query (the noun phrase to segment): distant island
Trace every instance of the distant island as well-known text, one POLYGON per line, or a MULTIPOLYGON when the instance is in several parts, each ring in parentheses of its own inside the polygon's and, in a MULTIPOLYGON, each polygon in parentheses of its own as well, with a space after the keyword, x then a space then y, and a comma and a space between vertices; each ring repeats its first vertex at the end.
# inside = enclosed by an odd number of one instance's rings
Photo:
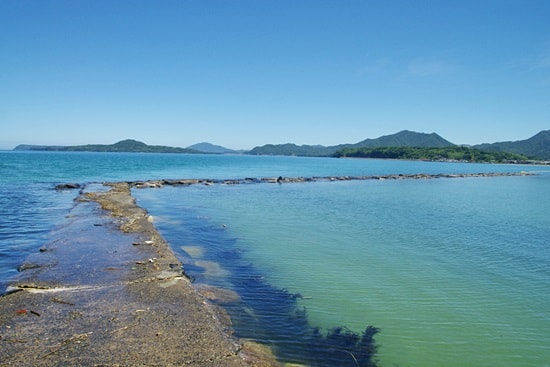
POLYGON ((197 143, 186 148, 191 149, 201 153, 225 154, 233 154, 246 153, 246 150, 237 150, 229 149, 219 145, 215 145, 207 142, 197 143))
MULTIPOLYGON (((248 154, 267 155, 323 156, 327 157, 336 156, 342 156, 341 151, 347 149, 380 148, 412 147, 419 148, 428 148, 461 147, 448 141, 435 133, 427 134, 405 130, 395 134, 384 136, 374 139, 366 139, 354 144, 343 144, 335 146, 305 145, 286 144, 274 145, 270 144, 252 149, 248 154)), ((550 160, 550 130, 544 130, 526 140, 510 142, 500 142, 489 144, 474 145, 466 148, 475 149, 485 152, 502 152, 515 153, 525 157, 529 160, 550 160)), ((348 154, 345 156, 353 156, 348 154)))
POLYGON ((252 149, 248 154, 265 155, 285 155, 308 156, 323 156, 328 157, 333 156, 339 151, 343 149, 368 148, 379 147, 399 147, 403 146, 420 147, 441 147, 454 146, 456 145, 446 140, 435 133, 427 134, 405 130, 395 134, 384 136, 374 139, 366 139, 354 144, 343 144, 327 147, 320 145, 304 145, 298 146, 294 144, 266 145, 252 149))
POLYGON ((428 134, 404 130, 395 134, 383 136, 375 139, 366 139, 354 144, 343 144, 334 146, 283 144, 258 146, 249 151, 238 151, 205 142, 193 145, 187 148, 153 145, 148 145, 142 142, 130 139, 123 140, 111 145, 92 144, 76 146, 57 146, 19 145, 13 150, 24 151, 56 151, 79 152, 117 152, 150 153, 225 154, 276 155, 310 156, 315 157, 358 157, 404 159, 482 162, 518 162, 528 163, 532 160, 542 161, 550 159, 550 130, 544 130, 526 140, 477 145, 468 147, 454 144, 435 133, 428 134))
POLYGON ((152 145, 148 145, 142 142, 130 139, 126 139, 110 145, 92 144, 76 146, 48 146, 26 145, 19 145, 13 150, 52 151, 81 152, 121 152, 144 153, 200 153, 192 149, 173 147, 152 145))

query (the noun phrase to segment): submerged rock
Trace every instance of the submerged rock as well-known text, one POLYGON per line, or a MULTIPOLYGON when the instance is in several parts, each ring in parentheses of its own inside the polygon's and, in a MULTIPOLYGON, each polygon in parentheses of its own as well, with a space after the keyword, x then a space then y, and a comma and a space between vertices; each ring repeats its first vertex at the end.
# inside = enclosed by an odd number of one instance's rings
POLYGON ((240 353, 241 357, 250 365, 254 366, 258 363, 267 363, 271 366, 285 366, 278 362, 272 350, 269 346, 256 342, 252 340, 247 339, 242 341, 242 349, 240 353))
POLYGON ((215 302, 223 304, 233 303, 241 301, 241 297, 234 291, 229 289, 212 286, 204 284, 199 285, 195 285, 195 287, 199 292, 201 294, 208 299, 215 302))
POLYGON ((32 263, 27 262, 22 264, 16 269, 20 272, 27 270, 40 268, 44 266, 43 264, 33 263, 32 263))
POLYGON ((80 184, 76 183, 66 183, 62 184, 59 184, 55 186, 55 189, 58 190, 63 190, 78 189, 82 187, 80 184))

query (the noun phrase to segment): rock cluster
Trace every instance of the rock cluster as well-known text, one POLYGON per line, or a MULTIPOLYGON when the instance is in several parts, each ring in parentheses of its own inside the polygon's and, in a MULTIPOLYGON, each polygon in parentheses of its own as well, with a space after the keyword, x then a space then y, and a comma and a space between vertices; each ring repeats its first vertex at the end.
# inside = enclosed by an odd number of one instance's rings
POLYGON ((422 173, 414 174, 369 175, 365 176, 326 176, 320 177, 316 176, 312 177, 281 177, 283 176, 274 177, 231 179, 168 179, 127 182, 130 186, 138 189, 149 188, 159 188, 164 186, 168 186, 211 185, 220 184, 227 185, 265 183, 277 184, 290 183, 321 182, 363 180, 393 180, 416 179, 458 178, 502 177, 509 176, 523 176, 532 175, 534 174, 522 171, 518 172, 494 173, 495 172, 483 173, 440 174, 426 174, 422 173))

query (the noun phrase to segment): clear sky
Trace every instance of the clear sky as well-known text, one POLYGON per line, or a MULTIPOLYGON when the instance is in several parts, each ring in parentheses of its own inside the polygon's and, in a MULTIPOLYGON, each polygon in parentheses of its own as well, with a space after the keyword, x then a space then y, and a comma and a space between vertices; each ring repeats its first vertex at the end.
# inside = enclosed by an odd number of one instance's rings
POLYGON ((236 149, 249 149, 258 145, 283 143, 335 145, 392 134, 405 129, 428 133, 435 132, 454 143, 467 144, 525 139, 550 127, 550 1, 546 0, 417 0, 158 0, 0 0, 0 149, 11 149, 18 144, 75 145, 91 143, 110 144, 129 137, 150 144, 184 147, 205 141, 236 149))

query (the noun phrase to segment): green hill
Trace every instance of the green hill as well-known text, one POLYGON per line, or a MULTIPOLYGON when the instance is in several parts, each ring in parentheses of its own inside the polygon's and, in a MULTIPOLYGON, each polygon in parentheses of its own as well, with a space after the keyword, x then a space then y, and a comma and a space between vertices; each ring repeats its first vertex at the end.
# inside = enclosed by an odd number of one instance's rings
MULTIPOLYGON (((256 147, 248 152, 238 152, 254 155, 287 155, 328 157, 342 155, 349 156, 350 150, 362 148, 386 148, 391 147, 438 148, 455 147, 457 146, 435 133, 427 134, 404 130, 395 134, 383 136, 375 139, 366 139, 354 144, 344 144, 333 146, 285 144, 270 144, 256 147)), ((52 146, 30 145, 19 145, 13 150, 58 151, 120 152, 159 153, 229 153, 236 152, 225 148, 207 143, 196 144, 187 148, 151 145, 131 139, 126 139, 110 145, 92 144, 76 146, 52 146)), ((485 152, 515 153, 537 160, 550 160, 550 130, 544 130, 528 139, 519 141, 477 145, 470 147, 485 152)), ((515 160, 520 158, 512 158, 508 157, 503 160, 515 160)), ((373 152, 369 154, 383 154, 373 152)))
POLYGON ((204 142, 196 144, 195 144, 188 147, 188 149, 191 149, 200 152, 206 153, 221 154, 238 153, 238 151, 226 148, 222 146, 216 145, 210 143, 204 142))
POLYGON ((366 139, 355 144, 343 144, 335 146, 307 145, 284 144, 276 145, 269 144, 260 147, 256 147, 249 152, 249 154, 262 155, 285 155, 308 156, 331 156, 341 149, 352 148, 398 146, 423 147, 439 147, 454 146, 454 144, 444 139, 437 134, 433 133, 429 134, 414 132, 405 130, 395 134, 384 136, 374 139, 366 139))
POLYGON ((249 151, 248 154, 255 155, 275 155, 298 156, 331 156, 337 149, 333 147, 327 147, 319 145, 311 146, 313 145, 303 145, 299 146, 295 144, 286 143, 288 144, 281 144, 277 145, 269 144, 260 147, 256 147, 249 151))
POLYGON ((443 147, 454 146, 455 144, 451 143, 435 133, 428 134, 415 132, 406 130, 404 130, 395 134, 380 137, 375 139, 367 139, 355 144, 355 147, 400 147, 404 146, 413 147, 443 147))
POLYGON ((474 148, 496 152, 512 152, 525 155, 533 159, 546 160, 550 160, 550 130, 543 130, 529 139, 517 141, 500 142, 489 144, 481 144, 472 147, 474 148))
POLYGON ((108 145, 92 144, 77 146, 48 146, 20 145, 13 150, 53 151, 87 152, 123 152, 146 153, 197 153, 197 151, 191 149, 174 147, 149 145, 142 142, 130 139, 117 142, 117 143, 108 145))

